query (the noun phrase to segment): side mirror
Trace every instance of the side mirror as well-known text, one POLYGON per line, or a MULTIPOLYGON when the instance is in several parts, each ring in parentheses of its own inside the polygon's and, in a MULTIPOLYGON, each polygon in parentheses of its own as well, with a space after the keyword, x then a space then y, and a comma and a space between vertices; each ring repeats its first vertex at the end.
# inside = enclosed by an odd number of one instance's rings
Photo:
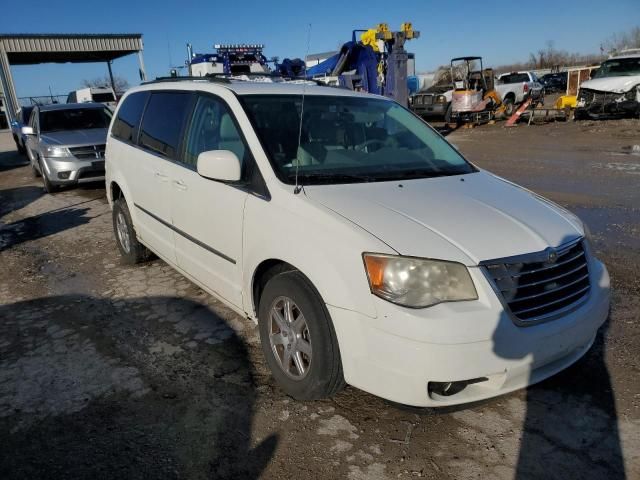
POLYGON ((236 154, 228 150, 212 150, 200 153, 197 159, 197 171, 199 175, 208 179, 231 182, 240 180, 241 176, 241 163, 236 154))
POLYGON ((25 135, 33 135, 35 134, 33 128, 29 126, 23 126, 21 129, 22 134, 25 135))

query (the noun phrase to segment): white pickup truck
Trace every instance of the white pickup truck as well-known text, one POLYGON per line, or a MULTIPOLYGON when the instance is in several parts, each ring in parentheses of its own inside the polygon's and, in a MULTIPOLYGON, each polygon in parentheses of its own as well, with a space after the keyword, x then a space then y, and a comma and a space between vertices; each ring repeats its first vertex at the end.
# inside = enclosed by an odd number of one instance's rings
POLYGON ((505 114, 510 115, 513 113, 515 105, 519 105, 530 97, 534 99, 541 99, 543 96, 543 87, 535 73, 527 71, 521 71, 502 74, 498 77, 495 89, 500 95, 506 107, 505 114))

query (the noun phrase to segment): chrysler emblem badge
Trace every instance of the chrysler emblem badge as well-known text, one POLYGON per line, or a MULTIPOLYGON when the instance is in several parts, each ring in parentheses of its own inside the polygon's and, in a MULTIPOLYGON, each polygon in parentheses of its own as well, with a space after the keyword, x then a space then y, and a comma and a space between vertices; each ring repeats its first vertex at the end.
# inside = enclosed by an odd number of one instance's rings
POLYGON ((547 263, 554 263, 557 261, 558 257, 558 255, 556 251, 552 249, 548 249, 547 253, 548 253, 547 263))

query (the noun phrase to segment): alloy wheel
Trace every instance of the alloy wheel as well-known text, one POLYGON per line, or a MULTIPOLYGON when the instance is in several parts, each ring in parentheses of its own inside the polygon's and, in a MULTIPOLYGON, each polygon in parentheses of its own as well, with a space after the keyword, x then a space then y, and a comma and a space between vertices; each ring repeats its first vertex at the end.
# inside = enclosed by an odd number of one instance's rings
POLYGON ((130 252, 131 245, 129 232, 127 224, 123 213, 119 211, 116 220, 116 226, 118 238, 121 245, 123 249, 126 253, 130 252))
POLYGON ((295 302, 290 297, 282 296, 276 298, 272 304, 269 317, 269 340, 272 352, 283 372, 293 380, 302 380, 308 374, 312 359, 312 345, 308 326, 303 313, 295 302))

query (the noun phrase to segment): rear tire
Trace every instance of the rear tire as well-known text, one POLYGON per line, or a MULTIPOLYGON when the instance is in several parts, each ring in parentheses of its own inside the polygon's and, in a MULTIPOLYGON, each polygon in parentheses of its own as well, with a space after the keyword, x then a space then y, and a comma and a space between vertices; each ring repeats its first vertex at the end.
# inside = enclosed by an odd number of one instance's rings
POLYGON ((143 245, 138 241, 137 237, 126 201, 122 197, 114 201, 112 214, 114 233, 117 245, 121 255, 125 263, 131 265, 147 261, 151 256, 151 252, 143 245))
POLYGON ((259 309, 259 328, 263 353, 274 378, 285 393, 298 400, 313 400, 331 397, 345 387, 339 347, 331 319, 321 298, 307 278, 298 271, 289 271, 277 275, 268 281, 260 298, 259 309), (287 305, 291 306, 287 314, 287 305))
POLYGON ((511 117, 514 113, 515 111, 515 107, 513 99, 510 97, 508 97, 504 99, 503 104, 505 108, 504 111, 507 118, 507 119, 511 117))

